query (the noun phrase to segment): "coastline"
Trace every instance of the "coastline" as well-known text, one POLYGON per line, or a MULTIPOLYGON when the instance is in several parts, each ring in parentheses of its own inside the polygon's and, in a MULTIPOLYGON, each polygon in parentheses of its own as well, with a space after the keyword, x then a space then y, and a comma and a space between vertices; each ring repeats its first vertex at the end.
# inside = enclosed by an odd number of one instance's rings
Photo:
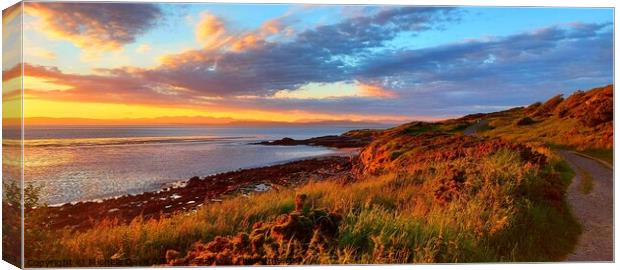
POLYGON ((55 230, 65 228, 84 230, 89 228, 104 220, 116 220, 121 223, 127 223, 138 217, 146 219, 156 219, 169 216, 181 212, 188 212, 195 211, 204 204, 220 202, 227 197, 234 196, 250 196, 255 192, 264 192, 274 189, 301 185, 312 179, 322 179, 327 177, 340 176, 346 178, 350 172, 352 160, 358 153, 359 148, 343 148, 334 153, 296 160, 291 160, 284 163, 253 168, 249 168, 215 174, 201 178, 196 176, 189 179, 170 183, 156 191, 133 194, 128 194, 107 198, 65 203, 29 210, 35 213, 40 213, 45 216, 44 221, 48 227, 55 230))
MULTIPOLYGON (((358 155, 361 148, 352 147, 342 148, 327 147, 321 146, 315 146, 318 147, 328 148, 335 152, 308 156, 306 157, 294 158, 283 161, 273 162, 258 166, 245 167, 234 170, 224 171, 203 176, 203 178, 207 178, 221 174, 236 172, 244 170, 251 170, 286 164, 295 162, 328 157, 346 157, 353 158, 358 155)), ((118 199, 125 196, 134 196, 146 193, 157 193, 167 189, 176 188, 181 188, 185 187, 190 178, 175 180, 163 183, 157 189, 138 192, 120 194, 116 195, 104 196, 96 198, 56 203, 47 205, 48 208, 52 208, 91 202, 98 203, 111 200, 118 199)))

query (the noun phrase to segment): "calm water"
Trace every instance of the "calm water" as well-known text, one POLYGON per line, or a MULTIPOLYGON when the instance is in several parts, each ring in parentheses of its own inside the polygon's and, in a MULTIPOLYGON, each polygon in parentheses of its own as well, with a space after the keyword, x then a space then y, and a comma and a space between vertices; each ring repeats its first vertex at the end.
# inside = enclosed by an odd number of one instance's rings
POLYGON ((27 128, 25 135, 25 180, 43 186, 43 200, 50 204, 102 198, 130 193, 138 193, 159 189, 163 184, 187 179, 193 176, 203 176, 243 168, 256 167, 303 158, 334 153, 334 149, 306 146, 272 146, 250 145, 251 142, 289 137, 299 139, 327 135, 336 135, 358 127, 234 127, 71 127, 55 128, 47 127, 27 128))

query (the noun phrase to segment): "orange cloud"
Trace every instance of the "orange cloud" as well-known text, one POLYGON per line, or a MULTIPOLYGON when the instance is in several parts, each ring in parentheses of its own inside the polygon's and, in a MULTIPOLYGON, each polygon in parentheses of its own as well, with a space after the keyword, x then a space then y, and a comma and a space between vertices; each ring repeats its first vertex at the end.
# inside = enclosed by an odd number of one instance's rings
POLYGON ((360 83, 358 86, 358 88, 362 96, 371 97, 392 98, 394 98, 398 96, 396 92, 389 90, 377 85, 360 83))
POLYGON ((273 19, 266 22, 261 26, 261 30, 264 32, 269 32, 267 33, 275 34, 279 33, 282 29, 282 25, 280 20, 277 19, 273 19))
MULTIPOLYGON (((280 34, 284 29, 279 19, 273 19, 265 22, 256 30, 247 32, 233 33, 227 31, 224 21, 214 15, 207 12, 203 12, 195 29, 195 35, 196 39, 204 48, 204 50, 211 51, 222 50, 236 52, 240 52, 249 49, 258 47, 266 42, 266 40, 269 36, 280 34)), ((195 57, 195 55, 187 54, 185 56, 195 57)), ((284 33, 289 34, 289 32, 284 33)))
POLYGON ((254 48, 258 47, 265 42, 268 37, 279 34, 284 31, 281 22, 277 19, 266 21, 266 22, 262 24, 260 28, 255 31, 241 35, 240 34, 240 38, 234 39, 233 44, 232 42, 231 50, 235 52, 240 52, 245 50, 254 48))
POLYGON ((280 21, 276 19, 267 21, 261 25, 261 27, 253 31, 237 33, 231 33, 226 28, 225 22, 216 16, 207 12, 202 12, 200 19, 195 28, 195 37, 197 42, 201 44, 204 48, 197 50, 189 50, 179 53, 163 55, 159 59, 160 64, 164 67, 173 68, 180 67, 188 64, 197 63, 212 62, 215 67, 219 57, 217 53, 223 51, 233 52, 237 53, 263 45, 270 36, 282 33, 288 34, 291 31, 285 31, 280 21))
POLYGON ((197 41, 207 50, 215 50, 220 48, 228 42, 232 37, 227 35, 224 22, 217 17, 207 12, 203 12, 201 15, 200 20, 196 26, 195 31, 195 36, 197 41))
POLYGON ((252 34, 248 34, 240 38, 234 42, 231 46, 231 50, 237 52, 239 52, 249 48, 253 48, 257 46, 257 45, 261 40, 262 38, 256 35, 252 34))
POLYGON ((189 50, 181 53, 173 54, 169 54, 159 57, 159 61, 162 66, 168 68, 174 68, 181 67, 187 64, 198 63, 203 63, 213 59, 215 57, 207 51, 203 50, 189 50))
MULTIPOLYGON (((181 104, 187 105, 208 104, 207 101, 193 99, 185 89, 171 85, 155 82, 145 81, 138 73, 138 69, 114 70, 114 72, 101 72, 97 75, 67 74, 53 67, 36 66, 24 63, 24 90, 26 98, 61 101, 95 102, 125 104, 130 101, 134 104, 143 104, 163 106, 177 106, 181 104)), ((19 65, 10 70, 3 72, 3 79, 5 80, 19 75, 18 71, 19 65)))
MULTIPOLYGON (((28 104, 25 113, 26 117, 45 117, 70 118, 76 115, 86 118, 114 120, 109 123, 115 123, 116 119, 135 118, 151 118, 196 116, 241 119, 296 122, 306 119, 330 120, 383 121, 399 119, 397 115, 369 113, 343 113, 335 114, 313 109, 303 109, 283 106, 274 99, 262 98, 251 100, 233 98, 210 98, 190 89, 179 87, 169 83, 151 81, 142 74, 142 69, 130 69, 100 70, 96 75, 68 74, 56 68, 24 64, 25 82, 24 98, 28 104)), ((19 65, 12 69, 4 72, 5 80, 11 78, 18 79, 19 65)), ((5 98, 19 98, 19 92, 6 93, 5 98)))
POLYGON ((9 69, 7 69, 2 71, 2 78, 3 82, 8 81, 15 78, 22 76, 22 67, 20 62, 9 69))

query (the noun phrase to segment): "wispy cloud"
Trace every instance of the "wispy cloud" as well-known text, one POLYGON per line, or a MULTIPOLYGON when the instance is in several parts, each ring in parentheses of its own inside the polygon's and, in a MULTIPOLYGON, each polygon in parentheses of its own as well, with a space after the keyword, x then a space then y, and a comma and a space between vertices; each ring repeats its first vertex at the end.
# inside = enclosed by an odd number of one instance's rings
POLYGON ((95 53, 105 51, 119 50, 126 44, 134 42, 137 37, 152 28, 162 16, 162 12, 156 5, 148 4, 118 3, 62 3, 28 2, 24 5, 26 13, 39 19, 40 29, 51 37, 68 41, 89 53, 95 53))

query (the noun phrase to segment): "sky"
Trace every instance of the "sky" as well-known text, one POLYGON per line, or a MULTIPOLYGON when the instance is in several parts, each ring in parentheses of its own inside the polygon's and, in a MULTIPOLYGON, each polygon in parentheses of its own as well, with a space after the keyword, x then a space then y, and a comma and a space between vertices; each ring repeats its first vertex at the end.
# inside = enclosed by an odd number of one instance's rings
MULTIPOLYGON (((77 118, 97 119, 120 123, 128 120, 156 122, 159 118, 184 122, 235 120, 297 122, 331 120, 393 122, 446 119, 473 113, 498 111, 547 99, 555 95, 607 85, 613 82, 613 9, 599 8, 417 7, 413 6, 236 4, 60 3, 25 3, 23 17, 24 59, 7 57, 3 70, 3 84, 19 85, 19 63, 24 62, 24 117, 33 119, 42 117, 65 119, 69 123, 77 118)), ((6 102, 18 102, 18 89, 10 88, 2 92, 6 102)), ((3 31, 3 40, 15 40, 21 37, 19 31, 3 31)), ((16 25, 15 19, 4 12, 3 25, 16 25)))

